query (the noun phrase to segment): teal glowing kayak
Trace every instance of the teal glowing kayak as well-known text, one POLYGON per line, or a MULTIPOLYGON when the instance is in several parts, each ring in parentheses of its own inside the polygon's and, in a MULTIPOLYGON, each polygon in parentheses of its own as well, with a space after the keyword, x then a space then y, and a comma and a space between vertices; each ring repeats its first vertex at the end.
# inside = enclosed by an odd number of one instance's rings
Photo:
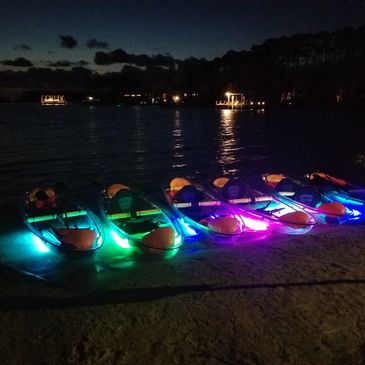
POLYGON ((315 216, 320 223, 338 223, 340 224, 355 219, 357 216, 356 212, 349 208, 337 199, 333 199, 330 194, 322 192, 313 186, 307 183, 282 174, 266 174, 262 176, 263 180, 268 188, 281 199, 293 201, 292 202, 301 206, 303 210, 315 216))
POLYGON ((305 175, 306 181, 311 187, 313 187, 319 191, 325 199, 341 203, 347 207, 348 211, 352 212, 353 218, 356 220, 365 218, 365 187, 358 184, 351 183, 341 178, 335 177, 323 172, 315 172, 305 175))
POLYGON ((127 240, 130 245, 140 248, 142 251, 150 253, 161 253, 165 251, 175 251, 183 244, 183 233, 176 219, 165 207, 138 191, 122 184, 112 184, 103 190, 100 196, 100 207, 101 213, 110 226, 114 240, 127 240))
POLYGON ((73 253, 78 255, 94 252, 102 246, 104 239, 104 231, 101 223, 95 214, 90 210, 82 206, 72 198, 64 194, 58 194, 54 188, 50 186, 44 186, 35 188, 25 193, 20 202, 20 212, 22 219, 27 227, 38 237, 51 248, 55 250, 66 254, 73 253))

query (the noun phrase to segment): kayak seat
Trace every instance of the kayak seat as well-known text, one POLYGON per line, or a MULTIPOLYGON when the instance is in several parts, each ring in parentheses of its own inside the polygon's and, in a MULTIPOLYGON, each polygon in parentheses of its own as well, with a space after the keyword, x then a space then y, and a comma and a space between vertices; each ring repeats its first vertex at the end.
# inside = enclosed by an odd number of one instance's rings
POLYGON ((297 190, 293 197, 293 199, 299 202, 309 206, 316 207, 322 200, 320 193, 310 187, 301 187, 301 188, 297 190))
POLYGON ((276 185, 275 190, 278 192, 294 192, 298 191, 301 187, 300 185, 295 183, 289 178, 284 178, 276 185))
POLYGON ((115 213, 134 212, 138 210, 139 200, 138 196, 128 189, 123 189, 114 195, 114 196, 110 201, 110 209, 111 213, 115 213))
POLYGON ((196 188, 192 185, 186 185, 175 195, 175 199, 179 202, 184 203, 192 203, 191 207, 184 208, 184 214, 195 218, 200 217, 198 218, 203 218, 208 214, 204 214, 204 209, 197 203, 204 201, 204 193, 196 188))
POLYGON ((317 187, 322 193, 333 191, 338 191, 340 190, 339 186, 337 186, 329 181, 323 178, 319 175, 314 173, 313 175, 313 179, 309 180, 312 185, 317 187))
POLYGON ((121 228, 126 232, 131 235, 139 233, 151 232, 159 227, 158 223, 151 220, 147 220, 145 221, 131 222, 127 222, 121 225, 121 228))
POLYGON ((152 216, 144 217, 137 217, 136 212, 147 208, 145 201, 129 189, 122 189, 114 195, 110 202, 110 214, 123 213, 130 213, 130 218, 124 219, 115 223, 123 230, 129 234, 133 235, 133 234, 149 232, 159 227, 158 223, 153 221, 152 216))
POLYGON ((247 188, 244 184, 237 179, 233 178, 235 179, 230 179, 223 187, 221 192, 225 199, 236 199, 244 197, 248 195, 247 188))
POLYGON ((183 202, 187 203, 188 202, 193 203, 197 203, 204 200, 204 193, 193 186, 192 185, 189 185, 185 186, 177 193, 175 197, 178 202, 183 202))

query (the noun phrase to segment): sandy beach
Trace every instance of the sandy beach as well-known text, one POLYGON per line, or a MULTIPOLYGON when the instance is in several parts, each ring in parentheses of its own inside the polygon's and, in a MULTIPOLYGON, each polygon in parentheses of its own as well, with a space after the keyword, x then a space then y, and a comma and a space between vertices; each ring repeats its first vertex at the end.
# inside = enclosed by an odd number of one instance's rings
POLYGON ((77 269, 78 262, 69 262, 70 269, 65 278, 41 280, 21 273, 5 265, 1 265, 1 300, 0 309, 1 333, 0 348, 1 364, 68 364, 72 365, 137 364, 250 364, 301 364, 363 364, 365 360, 365 227, 361 225, 345 226, 317 227, 307 235, 299 236, 274 235, 261 241, 247 239, 232 245, 201 244, 197 250, 193 244, 188 244, 174 257, 168 260, 141 258, 132 265, 127 265, 128 259, 120 260, 120 265, 101 270, 77 269))

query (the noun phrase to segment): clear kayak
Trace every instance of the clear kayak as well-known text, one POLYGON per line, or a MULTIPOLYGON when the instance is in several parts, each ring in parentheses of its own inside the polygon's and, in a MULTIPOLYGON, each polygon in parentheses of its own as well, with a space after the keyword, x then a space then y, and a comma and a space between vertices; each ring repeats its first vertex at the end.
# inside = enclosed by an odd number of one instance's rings
POLYGON ((362 219, 365 215, 365 187, 363 186, 351 183, 341 178, 335 177, 323 172, 315 172, 305 175, 306 181, 310 186, 316 188, 326 200, 333 201, 341 203, 347 207, 348 211, 352 213, 353 219, 362 219))
POLYGON ((301 234, 310 230, 316 223, 314 218, 305 213, 290 207, 276 200, 272 196, 268 197, 261 194, 255 198, 251 195, 241 194, 233 194, 229 196, 221 192, 223 187, 220 183, 224 181, 228 182, 223 178, 215 180, 215 190, 208 188, 204 185, 181 178, 176 178, 170 182, 170 188, 165 191, 166 198, 171 206, 179 216, 183 218, 186 223, 195 228, 206 233, 230 237, 248 232, 259 232, 274 231, 292 234, 301 234))
POLYGON ((171 209, 178 218, 180 223, 184 230, 186 236, 200 236, 205 235, 214 241, 229 240, 235 239, 242 235, 245 231, 245 226, 243 220, 231 205, 221 201, 196 181, 193 183, 185 178, 178 177, 171 180, 169 187, 164 190, 165 197, 171 209))
POLYGON ((138 247, 143 251, 151 253, 160 253, 164 251, 171 251, 176 250, 183 244, 183 234, 176 219, 168 210, 158 203, 153 201, 142 193, 125 185, 117 183, 109 186, 103 190, 100 196, 100 209, 104 218, 108 223, 114 233, 121 239, 126 239, 133 246, 138 247))
POLYGON ((51 248, 63 253, 71 253, 82 254, 94 252, 102 246, 104 239, 104 231, 101 223, 94 213, 90 210, 82 206, 70 197, 64 194, 57 194, 55 188, 48 186, 35 188, 25 193, 20 202, 20 212, 22 219, 27 227, 46 244, 51 248))
POLYGON ((212 181, 212 185, 224 200, 239 207, 242 212, 241 214, 247 227, 255 227, 255 222, 250 222, 247 218, 255 217, 257 221, 265 222, 267 229, 278 232, 288 234, 304 234, 311 230, 317 222, 313 215, 303 210, 301 206, 294 204, 290 201, 279 197, 274 194, 251 188, 244 183, 242 179, 230 177, 221 177, 212 181))
POLYGON ((282 199, 290 200, 303 207, 303 209, 316 217, 319 222, 333 224, 341 224, 359 218, 355 211, 336 199, 332 199, 329 195, 323 193, 313 186, 305 182, 280 174, 267 174, 262 176, 263 180, 266 184, 267 187, 272 189, 273 193, 276 193, 282 199))

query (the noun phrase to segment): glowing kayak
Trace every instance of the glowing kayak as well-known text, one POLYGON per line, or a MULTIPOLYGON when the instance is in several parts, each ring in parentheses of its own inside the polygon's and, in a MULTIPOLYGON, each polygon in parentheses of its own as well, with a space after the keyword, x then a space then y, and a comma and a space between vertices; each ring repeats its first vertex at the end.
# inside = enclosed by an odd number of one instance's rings
POLYGON ((113 184, 108 187, 101 193, 100 206, 102 214, 111 227, 112 231, 116 233, 120 239, 127 239, 130 244, 136 246, 145 251, 152 253, 157 253, 163 251, 177 250, 181 245, 183 241, 183 234, 174 216, 167 210, 138 191, 122 184, 113 184))
POLYGON ((244 184, 241 180, 236 178, 221 177, 213 180, 213 185, 216 190, 224 200, 240 207, 241 211, 241 216, 246 226, 254 228, 259 220, 267 226, 267 229, 288 234, 302 234, 311 230, 316 223, 316 219, 308 212, 306 212, 298 205, 277 197, 275 194, 265 194, 260 191, 250 188, 244 184))
POLYGON ((365 187, 347 182, 347 181, 341 178, 334 177, 324 172, 314 172, 305 176, 309 185, 316 188, 326 200, 338 202, 346 206, 348 211, 352 214, 353 219, 359 219, 363 217, 365 213, 365 187))
POLYGON ((212 239, 231 239, 236 238, 245 232, 245 226, 242 219, 235 209, 231 205, 221 201, 201 185, 196 182, 193 183, 184 178, 177 177, 170 181, 170 186, 165 191, 165 196, 167 201, 171 208, 179 218, 179 222, 183 226, 186 236, 198 236, 202 234, 208 235, 212 239))
POLYGON ((273 194, 276 193, 279 198, 287 201, 291 201, 301 206, 303 210, 315 216, 317 220, 323 223, 337 223, 341 224, 347 221, 354 219, 356 215, 354 211, 337 200, 330 198, 330 196, 323 193, 311 186, 301 181, 290 178, 282 174, 267 174, 262 176, 264 181, 269 188, 273 189, 273 194))
POLYGON ((58 195, 53 187, 46 186, 36 188, 27 193, 21 198, 20 211, 23 220, 27 227, 37 236, 50 247, 64 253, 88 253, 93 252, 101 247, 103 243, 104 237, 102 226, 99 220, 91 211, 80 205, 72 199, 62 194, 58 195))

